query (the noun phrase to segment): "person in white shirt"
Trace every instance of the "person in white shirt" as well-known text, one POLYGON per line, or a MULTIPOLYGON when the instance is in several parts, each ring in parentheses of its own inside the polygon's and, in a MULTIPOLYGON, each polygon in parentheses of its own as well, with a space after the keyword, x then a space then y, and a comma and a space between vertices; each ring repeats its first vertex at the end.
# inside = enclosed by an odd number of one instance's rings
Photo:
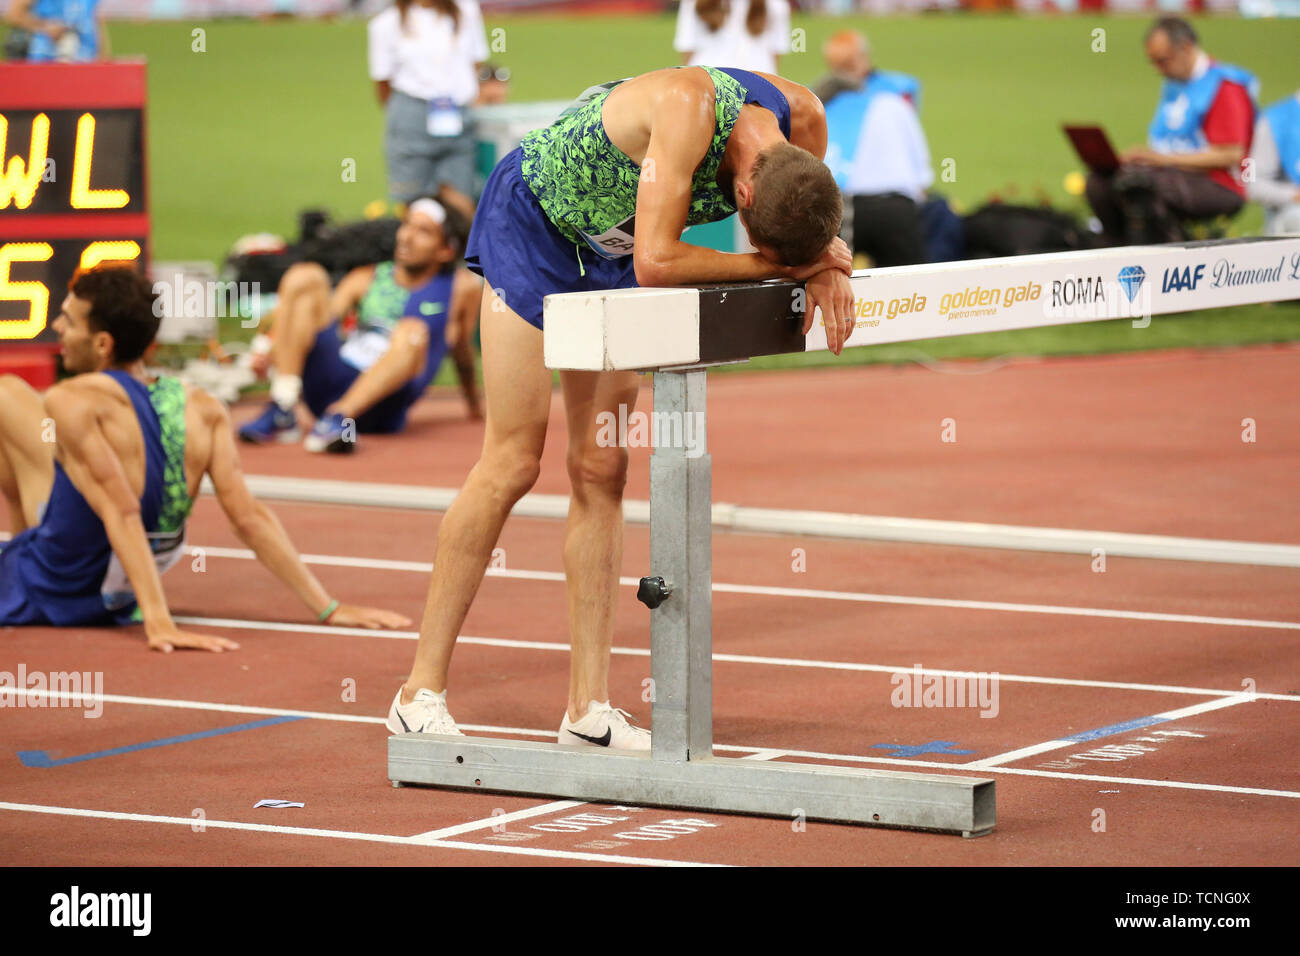
POLYGON ((822 84, 828 131, 826 162, 846 198, 846 227, 851 231, 853 252, 868 255, 878 267, 955 259, 961 254, 961 236, 953 234, 955 218, 943 199, 926 195, 934 179, 927 142, 915 107, 921 91, 919 81, 905 74, 874 69, 866 38, 849 30, 834 35, 823 52, 831 73, 822 84))
POLYGON ((1256 124, 1252 141, 1253 177, 1246 182, 1247 198, 1264 206, 1265 218, 1264 235, 1300 234, 1300 91, 1291 96, 1263 110, 1256 124))
MULTIPOLYGON (((883 90, 869 97, 857 129, 852 154, 832 156, 828 147, 828 165, 837 173, 837 164, 843 164, 843 190, 852 195, 895 193, 922 203, 934 179, 927 142, 915 110, 903 96, 883 90)), ((844 93, 848 103, 855 94, 844 93)))
POLYGON ((790 5, 788 0, 682 0, 679 8, 674 46, 688 65, 724 67, 779 74, 779 57, 790 51, 790 5))
POLYGON ((486 34, 477 0, 400 0, 374 17, 368 25, 369 72, 386 113, 385 148, 391 199, 402 203, 436 191, 445 184, 468 196, 474 196, 476 147, 472 124, 465 110, 478 97, 478 68, 488 57, 486 34))

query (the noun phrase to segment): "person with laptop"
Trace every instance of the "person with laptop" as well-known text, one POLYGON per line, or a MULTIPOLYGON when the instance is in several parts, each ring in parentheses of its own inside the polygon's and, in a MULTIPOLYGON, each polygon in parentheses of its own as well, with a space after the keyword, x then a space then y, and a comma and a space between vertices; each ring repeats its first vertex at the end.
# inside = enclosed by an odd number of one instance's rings
POLYGON ((1109 174, 1093 169, 1085 193, 1109 240, 1116 244, 1175 241, 1185 238, 1182 224, 1189 220, 1203 220, 1237 213, 1244 203, 1245 189, 1241 174, 1242 162, 1249 153, 1255 121, 1258 80, 1241 67, 1215 61, 1201 49, 1197 35, 1187 20, 1163 16, 1150 27, 1145 36, 1145 53, 1155 69, 1165 77, 1156 111, 1148 131, 1148 144, 1121 152, 1119 168, 1109 174))

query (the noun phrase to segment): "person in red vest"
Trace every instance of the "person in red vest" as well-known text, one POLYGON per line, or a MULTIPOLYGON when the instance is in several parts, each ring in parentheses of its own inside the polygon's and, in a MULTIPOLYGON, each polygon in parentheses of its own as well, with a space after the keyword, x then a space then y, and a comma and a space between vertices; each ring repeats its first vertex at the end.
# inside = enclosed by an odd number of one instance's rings
POLYGON ((1165 78, 1146 144, 1122 152, 1120 170, 1110 175, 1090 175, 1086 194, 1109 239, 1116 244, 1184 239, 1182 222, 1236 214, 1246 198, 1240 167, 1250 148, 1255 121, 1258 80, 1245 69, 1213 60, 1200 47, 1195 30, 1182 18, 1168 17, 1158 19, 1146 33, 1146 56, 1165 78))

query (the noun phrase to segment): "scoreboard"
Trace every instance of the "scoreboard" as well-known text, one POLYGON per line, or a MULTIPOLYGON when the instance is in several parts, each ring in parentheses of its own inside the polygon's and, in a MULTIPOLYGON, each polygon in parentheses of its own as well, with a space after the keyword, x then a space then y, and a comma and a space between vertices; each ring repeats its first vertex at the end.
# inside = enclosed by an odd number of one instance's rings
POLYGON ((121 61, 83 64, 27 63, 0 64, 0 347, 24 343, 43 344, 56 338, 49 325, 57 315, 75 269, 110 261, 133 263, 144 271, 148 252, 149 226, 145 161, 146 70, 143 62, 121 61))

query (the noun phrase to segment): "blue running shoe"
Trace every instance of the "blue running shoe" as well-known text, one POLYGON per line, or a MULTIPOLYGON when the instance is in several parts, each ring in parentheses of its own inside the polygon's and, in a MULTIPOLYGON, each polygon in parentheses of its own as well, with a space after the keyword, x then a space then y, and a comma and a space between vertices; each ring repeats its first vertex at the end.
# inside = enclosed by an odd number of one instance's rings
POLYGON ((326 415, 319 419, 304 441, 304 447, 308 452, 352 453, 356 448, 355 423, 338 413, 326 415))
POLYGON ((275 442, 284 443, 297 442, 302 435, 293 412, 286 412, 273 402, 268 402, 262 414, 254 420, 240 427, 238 431, 239 437, 245 442, 264 444, 275 442))

